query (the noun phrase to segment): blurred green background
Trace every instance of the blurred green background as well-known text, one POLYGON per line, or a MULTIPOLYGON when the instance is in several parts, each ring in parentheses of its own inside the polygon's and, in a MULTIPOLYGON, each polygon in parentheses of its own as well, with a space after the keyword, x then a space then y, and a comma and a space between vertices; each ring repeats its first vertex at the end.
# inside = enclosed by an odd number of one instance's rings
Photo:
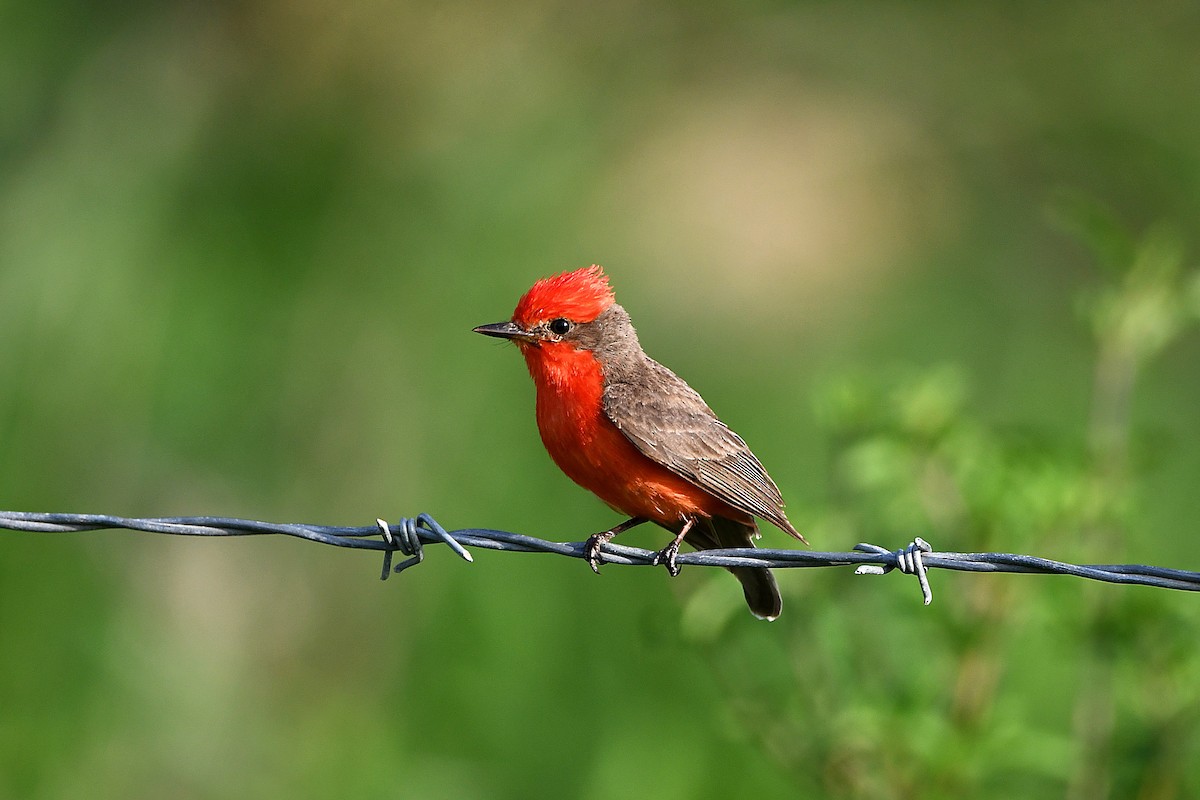
MULTIPOLYGON (((536 277, 595 262, 604 263, 649 352, 691 382, 767 464, 816 550, 844 550, 865 539, 894 549, 920 534, 940 549, 1016 551, 1071 560, 1200 568, 1194 544, 1200 509, 1200 278, 1200 11, 1194 3, 919 4, 741 3, 90 3, 53 0, 0 6, 0 508, 145 516, 202 514, 350 525, 429 512, 449 527, 493 527, 575 542, 618 518, 556 471, 535 434, 531 385, 515 349, 471 334, 471 326, 503 319, 536 277)), ((607 568, 600 579, 572 559, 479 552, 472 566, 435 547, 420 568, 381 584, 377 557, 286 540, 196 540, 122 532, 48 536, 0 532, 0 797, 718 798, 731 796, 1184 798, 1200 796, 1200 600, 1189 594, 1021 576, 934 575, 935 604, 923 609, 912 578, 854 578, 848 570, 788 571, 784 617, 769 626, 745 614, 737 584, 723 571, 607 568)), ((666 538, 646 528, 627 542, 659 548, 666 538)), ((783 533, 766 530, 765 546, 791 546, 783 533)))

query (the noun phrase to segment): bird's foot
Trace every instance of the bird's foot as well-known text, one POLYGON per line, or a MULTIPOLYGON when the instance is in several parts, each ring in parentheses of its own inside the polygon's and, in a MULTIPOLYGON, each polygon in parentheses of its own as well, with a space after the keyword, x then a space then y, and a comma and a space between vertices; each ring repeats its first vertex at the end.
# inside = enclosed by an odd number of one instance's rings
POLYGON ((585 542, 584 551, 584 556, 593 571, 598 575, 600 574, 599 568, 599 564, 603 562, 603 558, 602 547, 617 535, 618 531, 614 530, 610 530, 590 535, 585 542))
POLYGON ((584 556, 595 573, 599 575, 599 564, 603 562, 602 547, 618 535, 629 529, 645 523, 648 519, 641 517, 633 517, 607 531, 594 534, 588 537, 584 545, 584 556))
POLYGON ((676 562, 681 540, 677 539, 662 550, 657 553, 652 560, 652 565, 656 566, 663 562, 672 578, 680 575, 681 569, 676 562))

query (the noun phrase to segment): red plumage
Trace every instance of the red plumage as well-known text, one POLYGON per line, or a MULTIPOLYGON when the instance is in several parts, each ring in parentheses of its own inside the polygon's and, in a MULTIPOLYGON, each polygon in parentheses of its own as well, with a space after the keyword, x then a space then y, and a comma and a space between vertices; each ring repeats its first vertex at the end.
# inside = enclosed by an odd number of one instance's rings
MULTIPOLYGON (((786 517, 780 492, 741 438, 722 423, 692 388, 643 352, 626 312, 617 304, 602 268, 595 265, 542 279, 521 297, 510 322, 478 327, 477 332, 510 339, 519 346, 537 390, 536 415, 541 439, 555 463, 575 482, 594 493, 608 505, 632 518, 627 523, 589 538, 588 556, 595 570, 604 542, 640 521, 651 520, 677 534, 675 541, 661 553, 673 575, 678 571, 673 561, 681 540, 700 548, 752 546, 758 532, 754 517, 762 517, 803 541, 786 517)), ((772 620, 780 613, 782 601, 773 577, 766 569, 740 568, 731 570, 743 584, 748 604, 756 615, 772 620)))
POLYGON ((536 388, 536 417, 541 438, 550 456, 567 476, 602 499, 609 506, 631 517, 643 517, 670 527, 687 517, 721 515, 748 519, 711 494, 644 455, 605 414, 603 408, 604 379, 600 363, 590 351, 575 349, 563 342, 521 347, 536 388))
POLYGON ((614 296, 601 266, 594 265, 580 269, 566 272, 537 281, 520 299, 513 314, 512 321, 528 328, 540 322, 560 317, 581 323, 591 322, 614 303, 614 296))

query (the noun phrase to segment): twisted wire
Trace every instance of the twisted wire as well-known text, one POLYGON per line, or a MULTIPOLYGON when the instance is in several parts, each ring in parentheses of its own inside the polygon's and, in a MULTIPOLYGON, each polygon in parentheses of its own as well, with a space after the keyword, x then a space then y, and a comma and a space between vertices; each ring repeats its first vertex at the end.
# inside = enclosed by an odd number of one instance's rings
MULTIPOLYGON (((356 527, 321 526, 302 523, 277 523, 207 516, 136 519, 107 515, 0 511, 0 529, 39 533, 63 533, 118 529, 170 535, 213 536, 283 535, 334 546, 383 551, 383 579, 423 562, 425 544, 444 543, 466 562, 474 561, 467 547, 512 552, 539 552, 586 559, 585 542, 557 542, 500 530, 470 528, 448 531, 427 513, 390 523, 378 519, 374 526, 356 527), (395 552, 407 557, 393 566, 395 552)), ((1117 584, 1132 584, 1187 591, 1200 591, 1200 572, 1136 564, 1079 565, 1021 554, 937 552, 920 537, 907 546, 894 551, 866 542, 847 552, 738 548, 679 553, 677 563, 681 566, 784 568, 856 566, 856 574, 885 574, 893 570, 917 576, 926 606, 933 600, 927 570, 937 568, 969 572, 994 572, 1028 574, 1057 574, 1117 584)), ((657 552, 609 542, 602 549, 604 564, 652 566, 657 552)))

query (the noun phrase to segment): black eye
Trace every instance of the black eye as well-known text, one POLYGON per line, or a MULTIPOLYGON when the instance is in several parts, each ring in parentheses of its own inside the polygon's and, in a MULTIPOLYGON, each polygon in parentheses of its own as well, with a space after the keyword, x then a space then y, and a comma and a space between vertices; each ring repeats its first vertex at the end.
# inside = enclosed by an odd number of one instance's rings
POLYGON ((571 329, 572 325, 570 321, 564 318, 556 318, 550 322, 548 326, 550 331, 556 335, 563 336, 571 329))

